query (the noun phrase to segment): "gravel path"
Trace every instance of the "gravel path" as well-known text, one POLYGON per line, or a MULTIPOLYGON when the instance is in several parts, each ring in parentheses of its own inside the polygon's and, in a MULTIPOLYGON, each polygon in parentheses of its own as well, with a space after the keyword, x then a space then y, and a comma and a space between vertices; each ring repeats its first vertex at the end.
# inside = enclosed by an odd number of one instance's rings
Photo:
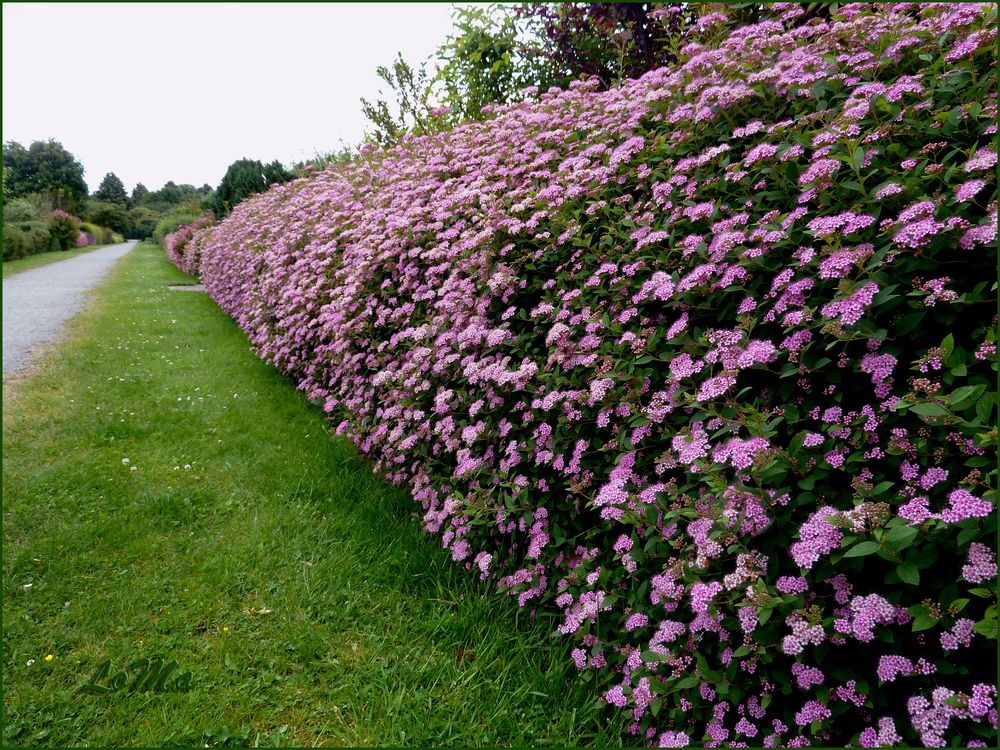
POLYGON ((30 356, 44 344, 56 338, 66 320, 83 307, 85 294, 97 284, 110 270, 117 260, 133 249, 137 243, 130 241, 97 250, 69 259, 19 273, 3 279, 2 338, 3 375, 25 368, 30 356))

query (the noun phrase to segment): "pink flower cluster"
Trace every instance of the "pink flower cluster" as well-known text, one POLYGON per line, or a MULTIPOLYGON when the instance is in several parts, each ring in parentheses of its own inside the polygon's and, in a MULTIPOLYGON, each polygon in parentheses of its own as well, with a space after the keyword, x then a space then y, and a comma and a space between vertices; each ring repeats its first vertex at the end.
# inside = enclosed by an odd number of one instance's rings
POLYGON ((184 225, 164 237, 164 248, 167 256, 180 270, 192 275, 198 275, 200 267, 200 260, 202 244, 208 240, 208 234, 199 231, 214 224, 214 220, 210 217, 206 216, 197 219, 191 223, 184 225))

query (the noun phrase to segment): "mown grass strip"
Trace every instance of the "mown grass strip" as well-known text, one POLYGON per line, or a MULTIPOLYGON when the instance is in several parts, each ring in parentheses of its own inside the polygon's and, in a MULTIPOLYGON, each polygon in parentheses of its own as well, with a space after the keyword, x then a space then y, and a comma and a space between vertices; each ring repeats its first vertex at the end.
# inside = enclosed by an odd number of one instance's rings
POLYGON ((64 250, 59 250, 36 254, 13 260, 2 261, 2 276, 6 277, 33 268, 40 267, 71 258, 99 249, 110 246, 106 244, 64 250))
POLYGON ((594 686, 577 678, 565 644, 549 637, 554 623, 534 621, 458 566, 421 529, 407 495, 376 478, 349 445, 332 436, 320 410, 250 352, 243 335, 206 295, 167 291, 167 284, 187 281, 154 246, 143 244, 125 258, 99 290, 91 307, 71 322, 67 340, 30 377, 5 383, 3 423, 3 541, 4 744, 150 746, 171 743, 206 745, 621 744, 621 721, 600 710, 594 686), (158 656, 178 663, 174 675, 192 673, 187 692, 80 692, 108 658, 114 666, 97 683, 107 686, 113 673, 137 659, 158 656))

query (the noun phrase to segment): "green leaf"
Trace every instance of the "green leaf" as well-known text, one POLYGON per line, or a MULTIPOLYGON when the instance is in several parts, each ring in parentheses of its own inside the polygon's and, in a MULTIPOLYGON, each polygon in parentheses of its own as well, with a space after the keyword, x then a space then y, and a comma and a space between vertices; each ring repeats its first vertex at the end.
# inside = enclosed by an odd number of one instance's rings
POLYGON ((879 544, 872 541, 865 541, 859 543, 854 546, 844 554, 844 558, 851 557, 855 557, 866 556, 874 553, 879 550, 879 544))
POLYGON ((889 530, 887 538, 894 549, 899 550, 906 549, 914 540, 918 533, 918 529, 912 526, 904 525, 902 526, 897 526, 889 530))
POLYGON ((937 416, 948 416, 949 412, 944 407, 939 404, 931 402, 926 402, 912 406, 910 410, 922 416, 926 416, 930 417, 937 416))
POLYGON ((998 621, 994 619, 976 622, 974 626, 975 631, 987 638, 995 640, 998 638, 998 621))
POLYGON ((986 385, 969 385, 958 388, 949 395, 947 400, 952 410, 959 409, 970 403, 977 398, 986 389, 986 385))
POLYGON ((943 340, 940 347, 943 351, 946 359, 954 350, 954 339, 953 335, 949 333, 943 340))
POLYGON ((676 687, 680 689, 684 689, 693 687, 698 684, 701 680, 700 676, 695 675, 691 675, 682 679, 676 683, 676 687))
POLYGON ((989 417, 992 412, 994 401, 994 393, 987 393, 979 399, 976 405, 976 413, 979 418, 985 422, 989 417))
POLYGON ((903 582, 913 585, 918 585, 920 580, 920 576, 918 568, 911 563, 907 562, 897 565, 896 570, 897 574, 903 582))
POLYGON ((956 613, 960 612, 963 610, 970 600, 967 598, 960 598, 955 600, 950 604, 950 608, 956 613))
POLYGON ((904 335, 917 327, 926 315, 926 313, 922 311, 916 313, 912 313, 902 318, 899 324, 896 328, 895 333, 900 336, 904 335))
POLYGON ((992 598, 993 593, 990 589, 984 588, 974 588, 969 590, 969 593, 982 598, 992 598))
POLYGON ((916 617, 912 626, 912 631, 916 632, 929 629, 937 624, 938 620, 930 615, 921 615, 916 617))
POLYGON ((887 481, 883 481, 874 487, 872 491, 872 496, 877 496, 882 494, 888 490, 893 486, 893 482, 887 481))

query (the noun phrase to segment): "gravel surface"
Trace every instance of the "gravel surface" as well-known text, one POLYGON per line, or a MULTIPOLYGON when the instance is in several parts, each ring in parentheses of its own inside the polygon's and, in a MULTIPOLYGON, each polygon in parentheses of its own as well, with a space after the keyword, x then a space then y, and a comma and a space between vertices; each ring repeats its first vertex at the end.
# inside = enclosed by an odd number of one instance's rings
POLYGON ((133 249, 137 243, 130 241, 83 254, 76 257, 21 272, 3 279, 2 343, 3 371, 5 375, 26 367, 31 354, 35 353, 46 343, 57 337, 67 319, 82 308, 85 296, 110 270, 117 260, 133 249))

